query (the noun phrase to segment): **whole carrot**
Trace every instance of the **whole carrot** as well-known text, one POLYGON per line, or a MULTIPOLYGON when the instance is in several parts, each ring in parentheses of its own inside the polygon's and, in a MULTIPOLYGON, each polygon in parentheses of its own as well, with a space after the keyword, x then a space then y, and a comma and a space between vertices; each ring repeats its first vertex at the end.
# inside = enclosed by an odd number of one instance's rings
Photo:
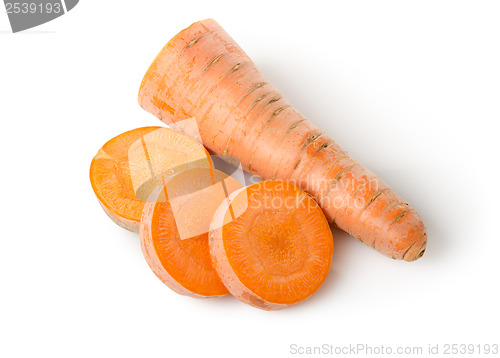
POLYGON ((280 179, 293 181, 301 188, 316 198, 329 221, 333 222, 340 228, 390 258, 412 261, 422 256, 425 250, 427 240, 425 227, 417 212, 378 177, 352 158, 327 135, 298 113, 263 75, 256 66, 231 37, 212 18, 193 24, 170 40, 153 62, 142 81, 139 93, 139 102, 142 107, 168 124, 174 124, 189 118, 195 117, 204 146, 213 153, 231 155, 239 158, 245 170, 256 174, 263 179, 280 179))

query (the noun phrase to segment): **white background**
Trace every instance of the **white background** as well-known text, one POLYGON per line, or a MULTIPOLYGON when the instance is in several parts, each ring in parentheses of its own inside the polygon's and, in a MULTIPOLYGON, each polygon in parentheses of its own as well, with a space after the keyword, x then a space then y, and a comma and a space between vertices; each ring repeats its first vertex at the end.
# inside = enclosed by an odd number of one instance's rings
POLYGON ((429 344, 469 344, 499 343, 499 202, 500 36, 500 1, 186 1, 84 1, 63 17, 23 33, 11 34, 6 14, 0 12, 0 110, 1 130, 0 357, 285 357, 292 356, 289 345, 309 346, 320 345, 423 346, 425 352, 429 344), (137 92, 142 76, 159 50, 174 35, 194 21, 213 16, 240 44, 266 75, 297 108, 391 186, 420 212, 428 229, 429 240, 426 255, 415 263, 391 261, 341 232, 334 231, 335 246, 333 267, 327 281, 311 299, 283 311, 267 312, 252 308, 232 298, 197 300, 175 294, 156 278, 142 257, 138 237, 114 225, 101 210, 92 191, 87 173, 92 157, 107 140, 128 129, 161 123, 137 105, 137 92))

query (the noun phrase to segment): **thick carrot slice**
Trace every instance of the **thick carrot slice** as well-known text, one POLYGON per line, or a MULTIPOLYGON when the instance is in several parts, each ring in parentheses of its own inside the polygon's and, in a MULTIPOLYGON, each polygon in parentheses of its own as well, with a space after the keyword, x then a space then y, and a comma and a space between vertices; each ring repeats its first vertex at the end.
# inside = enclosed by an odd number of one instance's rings
POLYGON ((202 145, 193 139, 175 130, 162 127, 142 127, 123 133, 110 140, 101 148, 93 159, 90 168, 90 182, 100 204, 111 219, 120 226, 135 232, 139 232, 139 224, 145 202, 154 187, 166 176, 172 175, 189 167, 210 167, 209 155, 202 145))
POLYGON ((145 257, 150 267, 160 280, 177 293, 193 297, 210 297, 224 295, 228 293, 212 265, 208 243, 208 233, 210 222, 216 210, 229 193, 241 188, 241 184, 221 171, 204 168, 194 168, 182 172, 169 179, 165 184, 164 189, 168 202, 157 202, 150 200, 146 203, 141 223, 141 246, 145 257))
POLYGON ((171 124, 192 117, 196 119, 202 141, 209 151, 218 154, 227 154, 237 157, 245 170, 258 174, 263 179, 275 179, 292 180, 304 190, 315 197, 328 219, 342 229, 378 251, 394 259, 413 261, 423 255, 427 240, 425 227, 417 212, 378 177, 352 158, 328 136, 299 114, 268 81, 236 43, 214 20, 210 19, 195 23, 175 36, 162 50, 153 62, 142 81, 139 92, 139 102, 142 107, 166 123, 171 124))
POLYGON ((210 237, 210 251, 214 266, 228 290, 240 300, 255 307, 267 310, 281 309, 304 300, 316 291, 327 277, 331 264, 333 245, 332 234, 326 218, 315 200, 292 183, 278 180, 257 183, 234 192, 218 209, 211 224, 210 237))

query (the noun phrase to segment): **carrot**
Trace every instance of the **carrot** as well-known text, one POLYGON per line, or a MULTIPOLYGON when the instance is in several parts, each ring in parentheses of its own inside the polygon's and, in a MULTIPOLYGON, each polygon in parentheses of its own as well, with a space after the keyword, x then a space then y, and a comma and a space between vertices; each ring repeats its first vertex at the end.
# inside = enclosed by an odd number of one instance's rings
POLYGON ((141 217, 145 202, 153 189, 157 184, 162 182, 162 176, 172 175, 188 167, 210 167, 209 155, 200 143, 185 135, 172 129, 161 127, 144 127, 128 131, 117 136, 107 142, 98 152, 91 162, 90 171, 90 181, 99 203, 111 219, 118 225, 131 231, 138 232, 141 217))
POLYGON ((331 265, 333 245, 332 234, 328 223, 322 211, 314 199, 292 183, 279 180, 271 180, 258 183, 236 191, 218 209, 210 226, 210 252, 214 266, 228 290, 240 300, 252 306, 267 310, 281 309, 302 301, 315 292, 325 280, 331 265))
POLYGON ((173 124, 191 117, 195 117, 203 143, 211 153, 234 155, 241 161, 244 169, 258 175, 263 179, 280 179, 293 181, 301 188, 315 197, 329 220, 345 231, 383 254, 393 258, 412 261, 422 256, 425 250, 427 239, 425 227, 417 212, 378 177, 352 158, 326 134, 300 115, 266 79, 251 60, 227 33, 212 18, 193 24, 170 40, 152 63, 141 84, 139 92, 139 102, 141 106, 167 124, 173 124))
POLYGON ((211 297, 224 295, 228 292, 212 265, 208 243, 208 233, 210 222, 216 210, 226 197, 241 186, 236 180, 218 170, 205 168, 194 168, 183 171, 167 180, 162 190, 167 201, 156 200, 153 194, 145 205, 141 223, 140 233, 142 250, 147 262, 152 270, 160 280, 177 293, 193 297, 211 297))

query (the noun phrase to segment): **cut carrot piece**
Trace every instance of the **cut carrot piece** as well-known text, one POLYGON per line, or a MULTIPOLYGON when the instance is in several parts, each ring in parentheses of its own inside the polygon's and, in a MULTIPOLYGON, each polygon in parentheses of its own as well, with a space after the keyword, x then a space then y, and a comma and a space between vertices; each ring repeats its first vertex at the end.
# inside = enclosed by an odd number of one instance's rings
POLYGON ((212 265, 208 243, 208 233, 210 222, 216 210, 229 194, 242 187, 239 183, 231 177, 220 171, 214 169, 200 168, 194 168, 182 172, 172 177, 166 181, 164 189, 168 202, 155 202, 151 200, 146 203, 141 223, 141 246, 145 257, 150 267, 160 280, 177 293, 193 297, 210 297, 224 295, 228 293, 212 265))
POLYGON ((110 140, 101 148, 93 159, 90 168, 90 182, 100 204, 111 219, 120 226, 138 233, 140 221, 145 202, 153 189, 157 184, 162 182, 162 177, 169 176, 190 167, 210 167, 209 154, 201 144, 188 136, 172 129, 161 127, 144 127, 125 132, 110 140))
POLYGON ((333 140, 298 113, 261 72, 237 44, 215 20, 209 19, 192 24, 172 38, 152 63, 144 77, 139 90, 139 105, 167 124, 174 124, 187 118, 195 118, 203 144, 211 153, 231 155, 238 158, 245 170, 258 174, 261 179, 279 179, 295 181, 303 190, 315 197, 330 222, 388 257, 412 261, 422 256, 426 247, 427 238, 425 226, 417 212, 377 176, 352 158, 333 140))
POLYGON ((316 291, 324 281, 329 271, 332 258, 333 242, 331 230, 322 211, 314 199, 290 182, 275 180, 258 183, 234 192, 218 209, 212 221, 210 229, 210 251, 214 266, 228 290, 240 300, 255 307, 267 310, 281 309, 304 300, 316 291))

